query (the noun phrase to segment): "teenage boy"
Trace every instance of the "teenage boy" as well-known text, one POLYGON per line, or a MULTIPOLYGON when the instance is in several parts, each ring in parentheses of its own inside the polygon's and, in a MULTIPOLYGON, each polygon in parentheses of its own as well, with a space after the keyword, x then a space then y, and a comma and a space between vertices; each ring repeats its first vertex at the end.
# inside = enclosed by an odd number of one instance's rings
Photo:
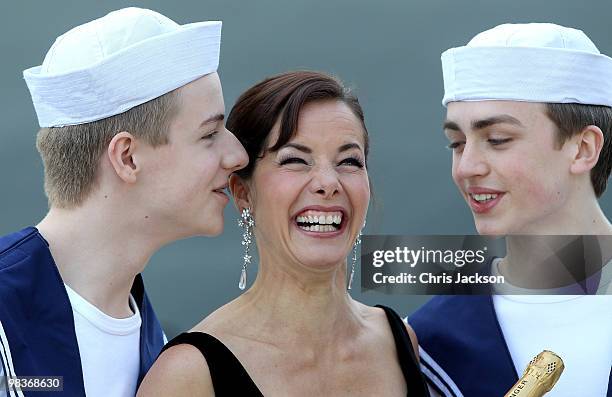
MULTIPOLYGON (((131 396, 163 346, 165 337, 146 295, 140 274, 153 254, 165 244, 193 235, 218 235, 223 229, 223 210, 229 199, 224 193, 230 173, 247 165, 247 155, 235 137, 224 128, 224 104, 217 70, 219 58, 221 22, 204 22, 180 25, 158 13, 146 9, 126 8, 79 26, 59 37, 48 51, 42 65, 23 71, 41 127, 36 142, 45 168, 45 187, 50 209, 40 224, 0 238, 0 368, 6 377, 63 377, 63 393, 72 396, 131 396)), ((23 389, 6 383, 4 392, 11 396, 23 396, 23 389)))
MULTIPOLYGON (((485 235, 506 235, 507 257, 493 261, 492 271, 506 276, 511 284, 529 274, 532 283, 550 291, 548 295, 449 296, 434 298, 408 319, 419 337, 421 366, 432 388, 441 396, 487 397, 504 395, 514 384, 532 358, 545 348, 558 353, 565 362, 565 370, 554 389, 554 396, 612 396, 612 301, 609 296, 551 295, 567 293, 566 289, 547 284, 554 272, 529 257, 542 255, 542 237, 527 238, 511 235, 612 235, 612 226, 596 201, 605 190, 612 163, 612 59, 600 53, 590 39, 581 31, 551 24, 504 24, 477 35, 465 46, 448 50, 442 54, 445 93, 443 103, 447 108, 444 130, 453 151, 452 177, 472 211, 478 233, 485 235)), ((603 264, 612 258, 609 244, 601 249, 603 264)))

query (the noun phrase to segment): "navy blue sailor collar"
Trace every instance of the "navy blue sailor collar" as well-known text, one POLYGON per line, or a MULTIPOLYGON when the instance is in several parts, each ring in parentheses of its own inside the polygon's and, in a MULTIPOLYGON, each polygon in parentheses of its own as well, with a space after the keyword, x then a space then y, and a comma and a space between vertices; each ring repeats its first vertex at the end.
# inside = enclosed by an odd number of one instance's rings
MULTIPOLYGON (((414 329, 419 339, 421 369, 434 387, 443 397, 487 397, 498 395, 500 390, 508 390, 518 381, 518 376, 498 321, 496 316, 492 297, 488 295, 455 296, 436 296, 410 317, 409 322, 414 329)), ((612 397, 612 367, 611 369, 606 397, 612 397)))
MULTIPOLYGON (((29 227, 20 231, 0 238, 0 302, 0 342, 5 353, 1 358, 7 375, 20 376, 63 376, 64 394, 72 396, 85 396, 80 355, 75 330, 72 308, 61 277, 49 250, 47 242, 35 227, 29 227)), ((142 320, 140 335, 140 363, 139 384, 159 353, 164 343, 163 332, 145 291, 142 278, 140 274, 135 277, 131 292, 138 306, 142 320)))

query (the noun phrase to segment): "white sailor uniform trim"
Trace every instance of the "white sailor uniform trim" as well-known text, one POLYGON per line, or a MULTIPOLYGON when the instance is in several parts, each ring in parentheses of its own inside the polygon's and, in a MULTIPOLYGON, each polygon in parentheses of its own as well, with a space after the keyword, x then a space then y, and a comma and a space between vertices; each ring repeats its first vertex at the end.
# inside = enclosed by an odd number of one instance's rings
POLYGON ((419 354, 421 370, 428 380, 446 397, 464 397, 460 390, 450 377, 435 361, 420 345, 419 347, 419 354))
MULTIPOLYGON (((2 365, 5 369, 8 372, 4 374, 5 378, 17 376, 16 375, 14 368, 9 344, 1 321, 0 322, 0 358, 2 361, 2 365)), ((12 386, 14 387, 8 388, 9 396, 12 397, 25 397, 20 387, 16 387, 12 386)))

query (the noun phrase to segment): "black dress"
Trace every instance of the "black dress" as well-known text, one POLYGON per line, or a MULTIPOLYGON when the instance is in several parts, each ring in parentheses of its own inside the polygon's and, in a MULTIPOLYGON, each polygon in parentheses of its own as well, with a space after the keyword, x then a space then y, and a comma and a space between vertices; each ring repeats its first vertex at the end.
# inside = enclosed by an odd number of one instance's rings
MULTIPOLYGON (((230 350, 221 342, 210 334, 199 332, 181 333, 163 348, 162 352, 175 345, 184 344, 192 345, 199 349, 207 361, 216 397, 237 396, 263 396, 243 366, 230 350)), ((430 397, 425 381, 421 374, 412 346, 409 335, 402 320, 396 312, 389 308, 381 305, 376 305, 385 311, 395 342, 400 366, 407 384, 409 397, 430 397)))

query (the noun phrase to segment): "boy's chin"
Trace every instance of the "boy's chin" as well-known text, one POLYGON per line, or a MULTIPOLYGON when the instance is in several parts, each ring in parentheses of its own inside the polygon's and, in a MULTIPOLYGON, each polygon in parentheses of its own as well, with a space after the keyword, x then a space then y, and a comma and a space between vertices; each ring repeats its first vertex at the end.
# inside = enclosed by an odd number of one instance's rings
POLYGON ((488 236, 504 236, 512 233, 509 227, 503 225, 498 222, 490 221, 491 220, 483 221, 479 221, 475 219, 476 229, 479 235, 488 236))

